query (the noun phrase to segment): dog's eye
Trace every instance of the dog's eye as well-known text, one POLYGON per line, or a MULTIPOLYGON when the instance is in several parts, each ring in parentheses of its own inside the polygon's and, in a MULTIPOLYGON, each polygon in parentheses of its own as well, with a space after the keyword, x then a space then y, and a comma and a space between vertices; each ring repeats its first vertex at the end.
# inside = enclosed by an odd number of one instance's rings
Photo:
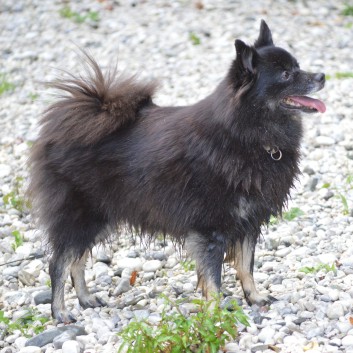
POLYGON ((288 80, 291 76, 290 72, 286 71, 285 70, 282 74, 282 79, 284 80, 288 80))

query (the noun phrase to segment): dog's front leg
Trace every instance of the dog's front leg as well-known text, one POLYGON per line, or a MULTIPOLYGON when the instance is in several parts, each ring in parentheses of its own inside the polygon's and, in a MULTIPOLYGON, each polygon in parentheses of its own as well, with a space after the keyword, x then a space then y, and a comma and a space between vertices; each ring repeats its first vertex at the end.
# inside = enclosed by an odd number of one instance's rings
POLYGON ((235 268, 237 272, 237 276, 241 282, 245 298, 249 305, 254 304, 262 306, 271 303, 276 300, 274 297, 267 295, 259 293, 256 287, 255 282, 253 276, 254 260, 255 248, 257 240, 257 237, 246 236, 242 241, 237 241, 236 245, 234 250, 229 252, 232 254, 227 260, 232 263, 235 268))
POLYGON ((219 293, 221 285, 221 278, 222 266, 224 258, 224 254, 226 249, 226 238, 223 234, 216 232, 206 235, 194 232, 188 235, 186 239, 186 248, 190 257, 196 261, 196 269, 198 277, 198 287, 202 289, 202 293, 206 298, 208 300, 212 299, 212 295, 219 293))

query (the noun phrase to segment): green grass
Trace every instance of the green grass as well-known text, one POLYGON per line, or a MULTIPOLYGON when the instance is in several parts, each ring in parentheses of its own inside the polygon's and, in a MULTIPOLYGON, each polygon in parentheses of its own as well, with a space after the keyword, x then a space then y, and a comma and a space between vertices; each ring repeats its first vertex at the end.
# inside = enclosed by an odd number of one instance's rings
POLYGON ((235 310, 231 312, 226 309, 220 309, 220 299, 215 297, 214 301, 194 300, 193 303, 199 307, 198 313, 186 316, 180 311, 178 303, 171 300, 164 296, 166 303, 173 307, 173 311, 170 315, 162 311, 161 320, 157 325, 150 324, 147 320, 139 321, 131 321, 129 325, 118 334, 121 338, 123 342, 117 353, 123 352, 125 348, 127 353, 216 353, 225 346, 225 341, 234 340, 237 335, 237 325, 240 323, 246 326, 249 325, 247 317, 242 310, 235 302, 232 304, 235 310))
POLYGON ((331 271, 335 272, 336 271, 336 267, 334 263, 332 265, 321 263, 320 263, 314 267, 303 267, 299 269, 299 272, 302 272, 306 274, 314 274, 322 270, 324 270, 326 273, 331 271))
POLYGON ((17 230, 15 230, 11 232, 15 239, 14 244, 13 242, 12 247, 15 251, 19 246, 23 245, 24 239, 23 235, 17 230))
POLYGON ((31 101, 34 101, 38 99, 39 98, 39 94, 37 93, 31 93, 27 96, 29 97, 31 101))
POLYGON ((341 13, 344 16, 353 16, 353 5, 350 5, 346 3, 344 8, 341 13))
POLYGON ((5 206, 9 206, 14 208, 20 212, 21 213, 30 208, 30 204, 29 203, 25 198, 23 194, 23 181, 24 181, 22 177, 16 177, 14 182, 13 189, 8 193, 3 196, 3 201, 5 206))
POLYGON ((182 262, 180 263, 184 270, 184 271, 188 272, 186 271, 194 271, 196 267, 195 262, 196 261, 190 260, 182 260, 184 261, 180 261, 182 262))
POLYGON ((85 13, 81 14, 77 12, 72 10, 69 6, 66 6, 60 10, 59 13, 61 17, 73 20, 76 23, 82 23, 86 21, 86 20, 90 20, 94 22, 99 22, 100 18, 99 17, 99 13, 95 11, 89 11, 85 13))
POLYGON ((44 331, 45 327, 44 324, 50 320, 49 318, 43 316, 39 313, 37 309, 33 308, 29 308, 21 317, 14 321, 5 316, 4 312, 0 309, 0 323, 4 326, 5 336, 12 334, 14 331, 18 330, 26 337, 30 337, 34 334, 38 334, 44 331))
POLYGON ((6 92, 13 91, 15 87, 15 85, 7 80, 6 75, 4 74, 0 74, 0 95, 4 94, 6 92))
POLYGON ((328 80, 335 78, 336 79, 342 79, 353 78, 353 72, 337 72, 332 75, 329 74, 325 75, 325 79, 328 80))
MULTIPOLYGON (((297 207, 294 207, 289 210, 285 212, 283 212, 282 217, 283 220, 290 221, 294 220, 296 218, 305 214, 301 209, 297 207)), ((279 218, 272 215, 271 215, 269 223, 270 225, 274 225, 279 223, 279 218)))
POLYGON ((336 193, 336 197, 340 199, 342 205, 343 211, 342 211, 344 215, 348 215, 350 212, 350 208, 348 200, 346 196, 348 194, 353 192, 353 174, 347 176, 343 187, 340 191, 337 187, 333 186, 329 183, 327 183, 323 184, 322 188, 333 189, 336 193))
POLYGON ((201 44, 201 40, 195 33, 191 32, 189 34, 189 38, 191 41, 193 45, 199 45, 201 44))

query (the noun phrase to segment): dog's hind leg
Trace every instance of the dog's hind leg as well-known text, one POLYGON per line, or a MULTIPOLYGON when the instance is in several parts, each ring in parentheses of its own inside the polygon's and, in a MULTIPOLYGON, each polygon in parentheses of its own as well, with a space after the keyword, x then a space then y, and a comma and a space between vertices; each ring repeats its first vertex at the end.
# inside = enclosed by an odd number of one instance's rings
POLYGON ((87 287, 85 279, 85 266, 89 252, 90 251, 86 251, 82 257, 78 260, 73 263, 71 267, 71 279, 75 289, 80 305, 85 309, 91 307, 105 306, 107 304, 102 299, 97 296, 90 293, 87 287))
POLYGON ((71 250, 64 255, 60 254, 58 255, 54 253, 50 260, 49 265, 49 273, 51 278, 52 296, 52 304, 51 308, 52 312, 52 316, 60 322, 67 323, 75 322, 76 320, 72 313, 66 309, 64 298, 64 292, 65 282, 69 274, 71 267, 75 260, 75 256, 71 250))
POLYGON ((198 277, 198 287, 202 288, 202 293, 206 298, 207 300, 212 299, 212 295, 219 293, 221 285, 221 279, 222 267, 226 245, 226 239, 224 235, 216 232, 214 232, 210 235, 204 235, 192 232, 186 237, 186 248, 190 257, 196 261, 196 269, 198 277))
POLYGON ((256 288, 255 282, 253 277, 254 259, 255 250, 256 242, 256 238, 246 237, 241 241, 236 242, 235 252, 234 250, 229 253, 232 254, 229 259, 227 255, 227 261, 231 262, 234 266, 237 272, 237 276, 241 282, 245 298, 249 305, 256 304, 262 306, 271 303, 276 300, 274 297, 267 295, 259 293, 256 288))

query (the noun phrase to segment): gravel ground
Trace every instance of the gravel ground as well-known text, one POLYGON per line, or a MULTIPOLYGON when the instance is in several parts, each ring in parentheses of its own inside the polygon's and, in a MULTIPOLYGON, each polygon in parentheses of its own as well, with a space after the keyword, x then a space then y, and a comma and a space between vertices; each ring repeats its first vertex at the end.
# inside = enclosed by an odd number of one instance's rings
MULTIPOLYGON (((311 1, 231 0, 174 1, 160 0, 85 1, 0 0, 0 87, 5 80, 14 87, 0 96, 0 308, 13 322, 30 307, 49 318, 48 289, 49 278, 46 259, 43 255, 42 233, 33 227, 30 216, 25 212, 19 211, 21 198, 15 198, 15 207, 2 197, 25 186, 27 175, 26 162, 29 146, 37 134, 37 122, 41 111, 53 98, 40 83, 61 74, 56 69, 79 70, 77 47, 88 49, 103 67, 119 59, 120 70, 139 73, 145 77, 158 77, 163 85, 156 100, 161 104, 185 104, 194 102, 209 93, 224 75, 234 55, 233 40, 238 37, 250 43, 257 37, 260 19, 264 18, 272 29, 275 42, 294 53, 304 69, 326 73, 331 77, 320 97, 328 105, 326 114, 305 116, 306 133, 303 145, 302 173, 288 208, 299 208, 303 213, 292 220, 276 222, 264 231, 264 236, 256 251, 255 276, 259 289, 280 299, 265 312, 256 307, 242 306, 250 318, 251 327, 240 328, 239 339, 226 345, 225 352, 353 352, 353 211, 353 187, 346 180, 353 175, 353 78, 340 78, 338 74, 353 71, 352 16, 342 16, 343 3, 332 0, 311 1), (62 17, 59 12, 68 6, 81 16, 62 17), (17 243, 14 235, 25 237, 23 244, 17 243), (311 267, 319 271, 300 272, 305 267, 311 267), (95 21, 95 11, 99 16, 99 21, 95 21)), ((109 247, 95 249, 87 267, 87 278, 91 289, 98 292, 110 305, 100 309, 81 310, 70 285, 66 286, 67 303, 79 320, 76 326, 57 325, 51 320, 45 323, 44 335, 38 336, 29 329, 30 342, 20 330, 5 335, 4 325, 0 323, 0 352, 39 352, 114 352, 119 345, 116 333, 134 317, 157 321, 164 306, 157 293, 164 293, 172 298, 195 297, 196 274, 182 264, 172 245, 163 246, 158 241, 146 250, 139 244, 135 245, 128 236, 122 236, 109 247), (139 272, 135 286, 130 287, 127 280, 133 268, 139 272)), ((225 267, 223 285, 226 294, 242 299, 242 294, 231 269, 225 267)))

